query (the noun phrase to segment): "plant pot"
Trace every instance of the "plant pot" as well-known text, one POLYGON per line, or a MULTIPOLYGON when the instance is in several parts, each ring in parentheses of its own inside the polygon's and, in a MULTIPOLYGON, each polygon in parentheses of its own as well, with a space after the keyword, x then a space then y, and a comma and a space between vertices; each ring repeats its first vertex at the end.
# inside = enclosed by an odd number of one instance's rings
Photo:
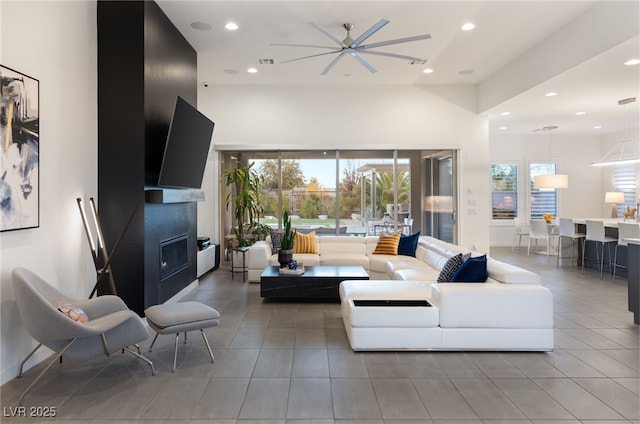
POLYGON ((288 250, 283 250, 281 249, 278 254, 278 262, 280 263, 280 267, 286 267, 289 261, 293 260, 293 251, 292 249, 288 250))

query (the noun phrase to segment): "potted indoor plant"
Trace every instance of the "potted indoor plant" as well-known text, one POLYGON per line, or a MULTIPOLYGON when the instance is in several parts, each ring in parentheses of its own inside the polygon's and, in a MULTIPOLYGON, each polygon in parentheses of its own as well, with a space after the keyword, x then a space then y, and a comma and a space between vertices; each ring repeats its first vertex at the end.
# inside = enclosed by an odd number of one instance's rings
POLYGON ((254 162, 246 166, 238 166, 224 172, 223 177, 227 186, 234 186, 236 191, 230 190, 226 197, 226 206, 228 210, 233 202, 234 219, 235 223, 234 233, 236 237, 235 247, 244 247, 250 245, 254 238, 253 234, 248 234, 259 225, 258 219, 263 214, 263 208, 259 200, 259 192, 261 180, 260 176, 256 171, 252 169, 254 162))
POLYGON ((281 247, 278 253, 278 261, 281 267, 285 267, 293 258, 293 245, 296 231, 291 229, 291 220, 287 210, 285 211, 283 217, 283 224, 284 228, 283 237, 281 243, 281 247))

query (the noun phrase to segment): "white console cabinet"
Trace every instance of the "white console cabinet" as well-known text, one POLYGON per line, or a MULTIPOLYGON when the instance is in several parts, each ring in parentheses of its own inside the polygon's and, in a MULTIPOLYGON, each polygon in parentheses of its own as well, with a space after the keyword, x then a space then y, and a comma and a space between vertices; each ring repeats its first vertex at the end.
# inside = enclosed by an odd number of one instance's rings
POLYGON ((199 278, 208 271, 215 267, 215 250, 216 250, 214 245, 198 252, 197 255, 197 277, 199 278))

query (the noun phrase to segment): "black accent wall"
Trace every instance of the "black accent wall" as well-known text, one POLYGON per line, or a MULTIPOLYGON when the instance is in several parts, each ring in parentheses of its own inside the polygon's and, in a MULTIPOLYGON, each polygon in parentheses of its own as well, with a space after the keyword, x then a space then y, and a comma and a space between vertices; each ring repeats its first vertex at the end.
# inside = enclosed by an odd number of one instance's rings
POLYGON ((155 185, 159 174, 168 127, 177 95, 197 106, 197 54, 155 3, 148 1, 97 1, 98 47, 98 189, 99 211, 107 246, 112 248, 136 205, 140 205, 136 215, 111 263, 118 293, 130 307, 141 315, 146 307, 163 302, 196 279, 196 252, 197 210, 194 202, 165 205, 145 203, 145 189, 155 185), (176 281, 161 286, 159 281, 159 240, 172 237, 168 232, 172 228, 189 234, 189 241, 195 247, 189 250, 189 267, 176 275, 176 281), (158 242, 158 247, 151 247, 151 241, 158 242))

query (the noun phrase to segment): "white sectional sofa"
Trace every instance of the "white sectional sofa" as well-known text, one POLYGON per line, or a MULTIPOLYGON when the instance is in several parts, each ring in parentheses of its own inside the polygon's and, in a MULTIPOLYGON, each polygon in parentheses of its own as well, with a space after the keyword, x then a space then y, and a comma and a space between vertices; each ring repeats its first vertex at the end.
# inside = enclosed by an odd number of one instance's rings
MULTIPOLYGON (((380 279, 387 278, 387 262, 399 258, 392 255, 372 255, 378 241, 378 236, 369 236, 365 237, 355 236, 335 236, 325 235, 315 237, 316 248, 317 254, 294 254, 294 259, 306 265, 361 265, 369 274, 371 279, 380 279)), ((266 241, 260 241, 251 246, 247 254, 248 272, 248 281, 253 282, 259 282, 261 274, 266 266, 279 266, 277 255, 272 253, 270 241, 268 237, 266 241)))
MULTIPOLYGON (((377 242, 377 237, 322 236, 316 238, 318 254, 295 255, 295 259, 309 265, 362 265, 370 274, 370 280, 344 281, 340 287, 342 315, 352 350, 433 350, 548 351, 553 349, 553 300, 551 292, 541 284, 540 277, 534 273, 489 257, 487 261, 488 279, 482 283, 436 283, 438 275, 449 258, 459 253, 468 253, 468 249, 429 237, 420 237, 415 257, 372 254, 377 242), (431 306, 425 306, 425 299, 431 306)), ((251 247, 249 254, 249 281, 259 281, 262 270, 268 265, 277 265, 277 255, 272 255, 269 242, 261 242, 251 247)), ((481 253, 471 252, 475 257, 481 253)))
POLYGON ((540 277, 534 273, 489 257, 487 261, 488 279, 482 283, 437 283, 437 278, 447 259, 458 253, 468 253, 466 249, 428 237, 421 237, 415 258, 398 259, 387 262, 388 280, 343 282, 340 287, 343 321, 353 350, 435 350, 550 351, 554 346, 553 323, 553 294, 541 284, 540 277), (428 300, 430 306, 411 306, 412 302, 428 300), (357 305, 362 300, 377 300, 373 306, 357 305), (393 306, 394 301, 402 301, 400 306, 393 306), (415 260, 422 263, 411 265, 415 260))

